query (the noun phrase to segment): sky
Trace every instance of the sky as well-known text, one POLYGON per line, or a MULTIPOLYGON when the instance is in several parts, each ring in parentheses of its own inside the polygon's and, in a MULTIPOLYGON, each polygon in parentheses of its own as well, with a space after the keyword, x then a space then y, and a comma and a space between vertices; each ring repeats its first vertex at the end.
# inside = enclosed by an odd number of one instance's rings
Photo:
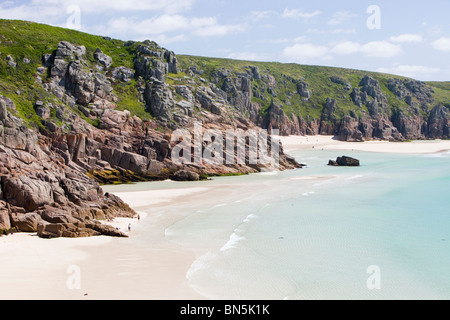
POLYGON ((298 0, 110 0, 38 0, 18 1, 12 0, 0 2, 0 18, 26 20, 75 29, 85 32, 125 40, 152 40, 177 54, 181 54, 260 61, 293 62, 303 64, 340 67, 397 74, 425 81, 450 81, 450 0, 409 1, 323 0, 308 1, 298 0))

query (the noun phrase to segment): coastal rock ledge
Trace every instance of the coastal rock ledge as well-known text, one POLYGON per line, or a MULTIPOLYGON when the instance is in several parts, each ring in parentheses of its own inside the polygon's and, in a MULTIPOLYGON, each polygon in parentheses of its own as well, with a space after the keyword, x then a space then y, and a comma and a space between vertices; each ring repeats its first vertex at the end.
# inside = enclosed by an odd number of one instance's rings
POLYGON ((118 197, 109 193, 104 193, 98 182, 88 177, 80 166, 71 160, 67 161, 60 153, 51 146, 51 140, 28 128, 21 120, 8 112, 4 99, 0 98, 0 235, 16 232, 25 232, 36 233, 43 238, 66 237, 84 237, 102 235, 120 237, 127 237, 125 234, 108 225, 103 224, 99 221, 121 217, 132 218, 137 213, 118 197))

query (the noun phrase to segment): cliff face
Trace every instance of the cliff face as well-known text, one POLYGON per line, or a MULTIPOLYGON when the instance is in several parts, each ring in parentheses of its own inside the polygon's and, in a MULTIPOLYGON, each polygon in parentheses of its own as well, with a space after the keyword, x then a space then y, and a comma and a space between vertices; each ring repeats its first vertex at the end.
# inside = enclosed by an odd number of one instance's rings
MULTIPOLYGON (((126 42, 25 22, 0 20, 0 161, 0 230, 38 231, 41 237, 68 236, 88 236, 98 234, 123 235, 95 221, 116 216, 131 216, 135 214, 126 204, 112 195, 103 193, 100 184, 169 179, 180 180, 201 180, 209 176, 252 173, 268 169, 268 164, 251 162, 251 138, 246 139, 248 150, 243 155, 244 162, 213 164, 206 161, 196 162, 193 154, 183 163, 175 162, 171 155, 180 140, 173 139, 175 129, 186 129, 190 138, 195 138, 194 130, 200 122, 202 129, 224 134, 209 140, 201 139, 199 146, 202 154, 218 141, 225 154, 238 154, 238 148, 225 150, 225 131, 278 130, 281 135, 298 134, 336 134, 341 140, 356 141, 375 139, 399 140, 421 138, 449 138, 449 90, 440 84, 434 86, 409 79, 338 69, 179 56, 153 42, 126 42)), ((279 170, 299 168, 300 164, 284 153, 280 147, 279 170)), ((265 142, 269 151, 273 146, 270 138, 265 142)))
POLYGON ((102 234, 117 236, 125 235, 106 226, 99 225, 96 221, 119 216, 131 217, 136 213, 121 200, 110 194, 104 194, 98 183, 85 175, 83 170, 74 162, 66 160, 60 150, 52 148, 51 139, 27 128, 22 120, 10 114, 7 109, 8 104, 14 108, 5 97, 0 95, 0 230, 7 231, 13 229, 26 232, 38 232, 40 236, 47 237, 58 236, 75 237, 102 234), (55 232, 48 231, 57 228, 55 232))
MULTIPOLYGON (((171 152, 178 142, 171 140, 172 130, 182 128, 192 131, 196 122, 201 121, 204 130, 211 129, 221 132, 231 129, 257 129, 248 119, 233 109, 214 93, 215 87, 192 85, 172 85, 168 83, 178 72, 177 58, 173 53, 153 43, 118 42, 111 45, 119 49, 115 59, 103 52, 103 48, 86 46, 82 42, 74 43, 65 40, 57 42, 53 50, 47 44, 42 52, 20 50, 18 55, 9 54, 1 65, 0 98, 0 232, 14 230, 37 233, 42 237, 80 237, 102 234, 116 236, 126 236, 120 232, 97 222, 117 216, 132 217, 135 213, 124 201, 102 191, 100 183, 116 183, 167 179, 182 180, 199 180, 218 175, 254 173, 265 169, 267 165, 250 163, 248 153, 243 163, 221 164, 196 163, 188 161, 177 165, 171 158, 171 152), (124 64, 115 64, 116 59, 120 60, 126 53, 128 58, 123 60, 124 64)), ((25 32, 30 23, 2 22, 10 27, 12 23, 18 27, 2 35, 2 50, 14 52, 22 46, 16 32, 25 32)), ((280 170, 302 167, 294 159, 284 154, 281 148, 280 170)), ((200 151, 206 151, 208 144, 201 140, 200 151)), ((84 40, 92 44, 92 36, 86 35, 84 40)), ((101 39, 110 45, 113 40, 101 39)), ((32 23, 33 31, 40 27, 32 23)))
POLYGON ((282 135, 313 135, 317 134, 334 135, 345 141, 360 141, 377 139, 399 141, 413 139, 443 138, 448 139, 450 96, 449 85, 445 90, 420 81, 381 74, 341 69, 309 66, 283 65, 272 63, 241 62, 218 59, 183 56, 179 59, 192 77, 202 77, 211 87, 218 87, 215 93, 226 98, 226 102, 239 111, 246 110, 247 118, 258 126, 268 129, 278 128, 282 135), (221 64, 229 67, 216 67, 221 64))

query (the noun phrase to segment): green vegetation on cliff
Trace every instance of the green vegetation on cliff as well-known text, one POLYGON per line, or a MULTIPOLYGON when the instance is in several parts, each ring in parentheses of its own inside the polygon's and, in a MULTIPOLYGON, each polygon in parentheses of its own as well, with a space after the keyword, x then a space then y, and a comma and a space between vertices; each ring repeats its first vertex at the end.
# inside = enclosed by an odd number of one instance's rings
MULTIPOLYGON (((43 65, 43 54, 50 54, 56 50, 60 41, 65 41, 86 47, 86 55, 93 64, 95 51, 98 47, 106 54, 111 57, 113 62, 112 67, 121 66, 132 68, 134 64, 135 50, 135 45, 125 46, 126 42, 88 34, 73 30, 24 21, 12 20, 0 20, 0 94, 6 96, 14 101, 19 115, 29 123, 39 124, 40 122, 34 110, 34 104, 37 100, 44 102, 53 102, 53 96, 36 84, 37 78, 36 70, 43 65), (8 64, 8 56, 13 57, 12 65, 8 64)), ((136 86, 130 85, 124 88, 120 86, 115 87, 119 100, 117 104, 120 108, 130 110, 143 117, 146 115, 143 105, 136 99, 137 95, 136 86)), ((46 75, 41 76, 43 83, 47 79, 46 75)), ((78 114, 83 117, 82 113, 78 114)))
MULTIPOLYGON (((409 105, 404 101, 399 100, 388 88, 389 79, 404 80, 408 78, 400 76, 359 70, 309 65, 302 65, 290 63, 268 62, 260 62, 181 55, 177 55, 181 69, 187 69, 192 66, 196 66, 203 71, 201 77, 211 81, 217 71, 222 69, 238 73, 245 73, 249 70, 249 66, 257 66, 262 76, 267 75, 273 76, 275 83, 274 94, 267 91, 262 93, 260 98, 253 98, 254 102, 261 103, 263 112, 268 109, 273 99, 275 103, 283 104, 284 113, 304 117, 320 118, 323 106, 328 98, 334 98, 339 108, 336 114, 339 118, 353 110, 360 116, 361 110, 369 111, 365 105, 360 109, 356 108, 350 96, 351 88, 358 87, 363 77, 367 75, 379 81, 382 91, 386 95, 389 105, 395 108, 407 109, 409 105), (302 98, 298 93, 297 85, 290 79, 303 80, 308 84, 311 97, 307 99, 302 98), (344 84, 330 81, 331 77, 345 80, 351 87, 346 88, 344 84)), ((435 99, 438 104, 450 104, 450 82, 430 82, 428 83, 435 91, 435 99)), ((253 90, 259 90, 261 81, 256 80, 253 84, 253 90)))
MULTIPOLYGON (((419 116, 427 122, 432 109, 439 104, 450 110, 450 82, 421 82, 399 76, 351 69, 272 62, 259 62, 180 55, 176 56, 177 67, 167 70, 157 69, 167 62, 166 51, 158 57, 159 62, 152 57, 165 50, 153 42, 147 41, 143 42, 123 41, 62 28, 22 21, 0 20, 0 94, 10 98, 16 105, 17 114, 30 125, 42 126, 41 118, 36 114, 35 102, 40 100, 43 104, 59 103, 51 92, 39 84, 50 82, 50 70, 44 69, 43 75, 36 71, 44 65, 43 56, 54 53, 62 41, 85 48, 83 67, 87 73, 102 72, 109 79, 117 110, 126 110, 144 120, 161 120, 162 125, 155 126, 174 128, 187 122, 181 116, 200 116, 203 110, 217 114, 223 114, 215 104, 219 95, 225 98, 219 102, 228 105, 227 118, 232 120, 236 112, 261 126, 274 121, 271 106, 279 106, 281 114, 294 122, 303 119, 313 120, 330 126, 328 133, 336 131, 340 121, 346 116, 361 119, 382 113, 388 121, 403 123, 405 117, 419 116), (188 85, 193 96, 192 105, 182 102, 183 111, 178 110, 180 101, 187 99, 175 87, 188 85), (98 70, 98 62, 94 57, 98 49, 112 60, 106 70, 98 70), (125 81, 116 80, 111 71, 118 68, 125 68, 136 73, 125 81), (170 91, 162 88, 148 87, 148 81, 155 76, 155 70, 170 91), (149 88, 159 95, 157 108, 151 108, 155 100, 143 93, 149 88), (243 88, 239 86, 243 78, 249 79, 248 90, 242 95, 243 88), (217 88, 213 97, 201 91, 206 88, 217 88), (258 106, 255 110, 249 110, 248 101, 258 106), (139 52, 143 45, 149 48, 150 52, 139 52), (160 91, 164 91, 165 98, 161 98, 160 91), (156 68, 149 71, 144 68, 156 68)), ((67 105, 82 118, 97 127, 101 121, 90 113, 88 109, 77 108, 66 101, 67 105)), ((60 122, 52 112, 51 117, 55 123, 60 122)))

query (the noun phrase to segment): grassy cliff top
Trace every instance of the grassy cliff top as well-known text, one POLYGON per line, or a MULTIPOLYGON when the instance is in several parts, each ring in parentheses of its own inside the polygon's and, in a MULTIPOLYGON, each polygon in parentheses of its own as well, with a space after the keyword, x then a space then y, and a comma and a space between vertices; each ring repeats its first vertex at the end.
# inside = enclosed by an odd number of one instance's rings
MULTIPOLYGON (((203 77, 210 78, 217 70, 224 69, 239 73, 245 73, 250 66, 257 66, 261 75, 271 75, 279 85, 275 101, 284 104, 283 110, 287 113, 293 113, 300 116, 310 116, 314 118, 320 118, 321 108, 316 106, 322 106, 328 97, 335 99, 340 108, 341 114, 347 114, 350 110, 354 110, 355 106, 349 97, 349 92, 343 89, 342 84, 329 81, 331 77, 340 78, 354 87, 358 87, 362 78, 367 75, 379 81, 381 89, 386 96, 390 107, 408 109, 406 102, 398 99, 388 88, 388 80, 393 79, 406 80, 410 78, 396 75, 352 69, 310 65, 303 65, 292 63, 266 62, 260 62, 182 55, 177 55, 182 69, 194 65, 204 71, 203 77), (290 84, 287 78, 303 80, 307 83, 312 94, 309 100, 305 101, 296 96, 290 96, 290 92, 296 91, 295 85, 290 84), (282 102, 290 101, 287 105, 282 102)), ((435 104, 443 104, 450 108, 450 82, 424 82, 434 90, 435 104)))
MULTIPOLYGON (((39 122, 33 105, 36 100, 51 102, 53 97, 40 86, 36 84, 36 69, 42 65, 43 54, 52 54, 60 41, 67 41, 73 44, 85 46, 88 62, 95 63, 94 52, 98 48, 113 59, 112 68, 122 66, 133 68, 138 43, 130 42, 93 35, 73 30, 18 20, 0 20, 0 93, 14 101, 20 116, 30 122, 39 122), (12 57, 16 66, 12 67, 8 64, 9 60, 8 56, 12 57)), ((407 109, 407 104, 397 98, 388 88, 388 80, 394 78, 402 80, 408 79, 400 76, 351 69, 272 62, 259 62, 181 55, 177 55, 180 73, 186 77, 186 71, 194 66, 202 70, 202 78, 209 82, 218 70, 228 70, 235 74, 248 72, 250 66, 257 66, 261 76, 271 77, 277 85, 275 101, 284 105, 284 110, 287 114, 291 113, 302 116, 320 117, 321 108, 328 97, 335 99, 340 108, 339 112, 345 114, 356 107, 349 97, 349 92, 343 89, 343 85, 329 80, 332 76, 342 78, 353 87, 357 87, 366 74, 379 81, 381 89, 386 96, 390 106, 407 109), (312 97, 307 102, 298 95, 291 94, 298 89, 292 79, 307 82, 312 97)), ((113 89, 119 100, 117 104, 120 109, 127 109, 142 118, 151 118, 139 98, 136 81, 134 78, 130 83, 114 85, 113 89)), ((434 91, 435 103, 450 107, 450 82, 426 82, 434 91)), ((253 101, 261 103, 263 110, 268 107, 270 97, 261 99, 253 97, 253 101)), ((252 82, 253 89, 264 86, 263 80, 252 82)))

